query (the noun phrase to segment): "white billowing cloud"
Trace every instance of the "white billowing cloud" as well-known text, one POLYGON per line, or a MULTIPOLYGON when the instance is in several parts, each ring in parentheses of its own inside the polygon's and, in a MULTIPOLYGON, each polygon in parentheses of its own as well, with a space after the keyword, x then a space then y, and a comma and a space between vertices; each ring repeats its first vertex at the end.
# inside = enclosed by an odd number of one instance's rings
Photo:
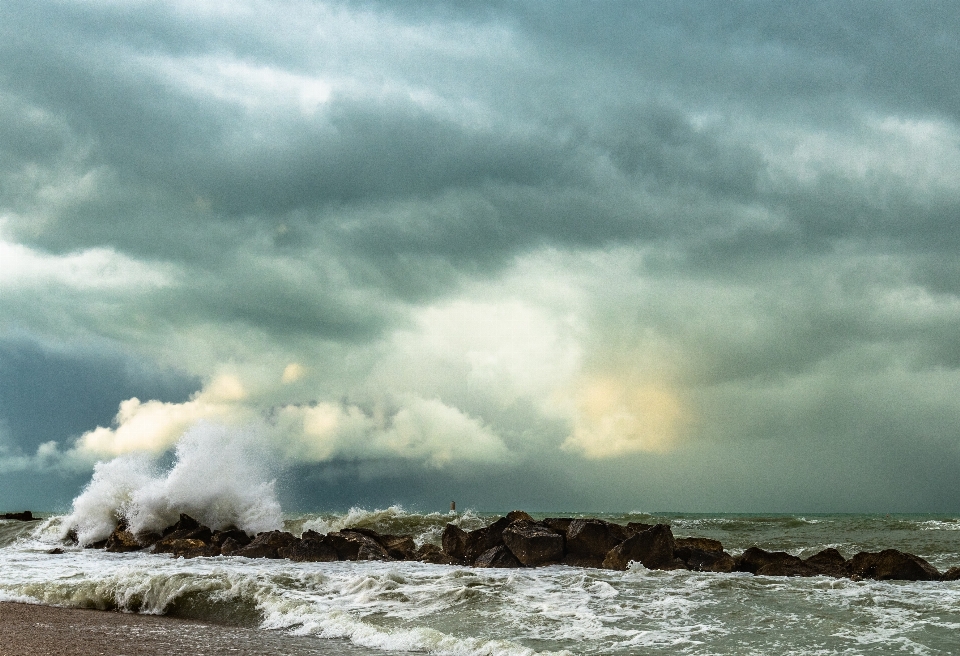
POLYGON ((225 375, 216 378, 206 388, 185 403, 166 403, 154 400, 142 402, 135 397, 122 402, 113 427, 98 427, 82 435, 72 450, 78 454, 86 454, 103 457, 109 457, 138 452, 161 453, 174 445, 189 428, 202 421, 216 421, 239 425, 253 421, 258 416, 255 411, 241 403, 245 397, 243 386, 235 376, 225 375))
POLYGON ((407 397, 398 411, 390 413, 378 408, 368 413, 358 407, 324 403, 306 407, 289 406, 281 410, 278 421, 289 441, 286 446, 288 454, 298 460, 320 462, 337 457, 369 459, 374 458, 394 458, 423 463, 433 467, 442 467, 454 463, 503 462, 510 453, 502 440, 480 421, 438 400, 407 397))

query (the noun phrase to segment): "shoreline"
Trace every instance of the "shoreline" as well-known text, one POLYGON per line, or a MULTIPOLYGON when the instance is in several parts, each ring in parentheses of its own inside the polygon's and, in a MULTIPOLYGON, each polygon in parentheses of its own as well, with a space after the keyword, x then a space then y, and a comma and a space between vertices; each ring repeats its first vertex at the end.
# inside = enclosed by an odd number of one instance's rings
POLYGON ((292 635, 283 632, 218 624, 204 621, 173 617, 63 607, 0 601, 0 656, 170 656, 174 654, 193 654, 197 656, 260 656, 271 653, 294 654, 298 656, 329 656, 335 654, 347 654, 361 656, 385 653, 367 650, 344 641, 292 635))

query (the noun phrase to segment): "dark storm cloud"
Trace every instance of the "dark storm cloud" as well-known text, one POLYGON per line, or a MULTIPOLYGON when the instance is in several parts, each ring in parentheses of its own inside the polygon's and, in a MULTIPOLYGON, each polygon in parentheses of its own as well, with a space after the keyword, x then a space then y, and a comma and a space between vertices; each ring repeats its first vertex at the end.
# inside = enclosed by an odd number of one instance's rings
POLYGON ((31 455, 41 443, 50 441, 63 442, 84 432, 92 426, 110 424, 116 414, 119 402, 132 397, 181 403, 200 387, 200 381, 182 373, 161 368, 145 360, 127 356, 110 347, 75 346, 54 348, 24 337, 13 337, 0 339, 0 417, 7 430, 7 441, 18 449, 31 455))
MULTIPOLYGON (((580 477, 581 454, 558 450, 573 421, 550 404, 594 375, 641 381, 661 358, 678 398, 691 408, 692 437, 673 454, 629 456, 615 476, 624 490, 632 485, 630 466, 663 483, 671 472, 691 486, 711 468, 690 455, 701 449, 724 463, 726 475, 709 476, 728 499, 804 499, 829 509, 828 495, 810 492, 802 481, 829 470, 834 496, 860 489, 863 506, 895 502, 869 476, 930 458, 956 462, 954 375, 958 369, 960 142, 960 11, 951 3, 786 2, 494 3, 315 3, 302 1, 207 4, 12 2, 0 4, 0 241, 19 268, 0 273, 0 326, 38 335, 0 343, 0 366, 20 372, 0 389, 6 436, 25 449, 110 423, 119 400, 132 395, 174 403, 198 388, 196 380, 150 367, 130 373, 128 356, 46 349, 35 344, 67 336, 102 336, 163 357, 209 383, 233 367, 257 411, 339 399, 344 418, 360 399, 436 399, 434 438, 451 416, 514 449, 520 470, 544 489, 495 481, 504 498, 604 500, 592 482, 619 467, 594 461, 580 477), (562 361, 573 352, 584 369, 548 390, 536 375, 542 361, 562 361), (821 453, 833 447, 866 463, 848 478, 821 453), (509 331, 483 343, 490 314, 531 339, 513 345, 509 331), (49 414, 38 411, 46 390, 74 400, 49 414), (545 472, 566 472, 577 495, 563 496, 545 472), (736 487, 751 474, 767 482, 750 493, 736 487), (576 335, 568 345, 544 315, 576 335), (543 314, 503 310, 512 301, 543 314)), ((353 475, 343 494, 385 503, 397 487, 431 504, 457 482, 480 498, 490 472, 423 474, 417 462, 374 475, 369 453, 354 476, 344 455, 302 476, 353 475)), ((936 490, 955 500, 956 488, 941 465, 931 483, 902 490, 915 507, 933 507, 936 490)), ((698 499, 656 490, 650 483, 641 491, 665 507, 696 506, 698 499)))

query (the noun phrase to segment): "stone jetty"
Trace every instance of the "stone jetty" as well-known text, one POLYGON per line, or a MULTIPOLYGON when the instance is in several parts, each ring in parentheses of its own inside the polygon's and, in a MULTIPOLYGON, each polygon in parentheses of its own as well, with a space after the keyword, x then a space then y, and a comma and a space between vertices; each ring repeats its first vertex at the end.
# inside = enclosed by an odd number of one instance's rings
POLYGON ((590 518, 551 518, 536 520, 523 511, 513 511, 482 528, 466 532, 454 524, 446 525, 440 546, 429 543, 417 546, 411 536, 382 534, 367 528, 348 528, 324 534, 308 530, 298 537, 285 531, 264 532, 253 536, 234 527, 214 531, 183 513, 178 522, 157 533, 133 535, 122 520, 107 540, 86 546, 120 552, 147 550, 176 557, 237 556, 252 558, 283 558, 299 562, 360 561, 365 560, 410 561, 484 568, 515 568, 557 565, 624 570, 633 562, 655 570, 686 570, 722 573, 742 572, 764 576, 823 576, 861 579, 925 581, 960 580, 960 566, 941 573, 921 557, 893 549, 876 552, 860 552, 847 560, 837 549, 827 548, 805 559, 780 551, 769 552, 754 546, 735 556, 727 552, 720 541, 701 537, 675 537, 668 524, 616 523, 590 518))

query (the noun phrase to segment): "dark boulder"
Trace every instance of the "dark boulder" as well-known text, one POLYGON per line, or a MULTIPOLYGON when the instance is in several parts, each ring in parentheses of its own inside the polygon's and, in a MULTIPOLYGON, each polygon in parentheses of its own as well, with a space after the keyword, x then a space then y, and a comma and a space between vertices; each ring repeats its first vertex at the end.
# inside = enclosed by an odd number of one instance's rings
POLYGON ((327 536, 311 531, 306 531, 298 541, 289 544, 278 549, 279 556, 295 562, 331 562, 339 560, 337 552, 332 542, 327 536))
POLYGON ((382 535, 380 542, 390 557, 396 560, 415 560, 417 548, 412 536, 388 535, 382 535))
POLYGON ((813 576, 816 572, 796 556, 781 551, 769 552, 757 547, 751 547, 735 559, 735 571, 742 571, 758 575, 773 576, 813 576))
POLYGON ((147 532, 137 533, 135 536, 136 540, 145 548, 153 546, 162 539, 162 534, 150 531, 149 531, 147 532))
POLYGON ((240 546, 245 546, 251 542, 252 538, 244 531, 235 527, 227 527, 227 528, 213 532, 210 539, 210 544, 221 548, 227 539, 231 539, 240 546))
POLYGON ((939 572, 924 559, 912 554, 906 553, 893 549, 888 549, 877 553, 861 552, 855 555, 849 562, 849 572, 851 576, 861 579, 922 581, 938 580, 942 577, 939 572))
POLYGON ((687 546, 676 549, 675 554, 685 564, 686 568, 694 571, 728 573, 734 571, 735 559, 727 553, 723 551, 705 550, 687 546))
POLYGON ((544 526, 559 533, 566 535, 569 526, 575 520, 572 518, 547 518, 538 522, 544 526))
POLYGON ((198 521, 186 514, 180 513, 178 522, 165 528, 161 534, 165 537, 172 533, 180 531, 190 531, 201 527, 201 525, 198 521))
POLYGON ((941 580, 946 581, 955 581, 960 580, 960 567, 954 567, 949 569, 942 575, 941 580))
POLYGON ((231 537, 227 537, 220 546, 220 551, 221 555, 228 556, 236 555, 236 552, 249 544, 249 537, 247 542, 240 542, 231 537))
POLYGON ((360 532, 348 530, 326 534, 335 549, 340 560, 392 560, 382 545, 370 536, 360 532))
POLYGON ((488 550, 479 556, 474 562, 474 566, 480 568, 518 568, 523 566, 513 553, 504 545, 498 545, 488 550))
POLYGON ((414 555, 414 559, 422 562, 435 564, 456 565, 462 564, 461 562, 453 558, 444 552, 437 545, 426 543, 416 550, 414 555))
POLYGON ((219 555, 221 549, 212 545, 212 532, 210 528, 199 524, 191 528, 189 523, 185 522, 185 527, 165 533, 162 538, 156 541, 153 546, 154 553, 170 553, 176 555, 184 555, 186 547, 184 541, 200 542, 207 547, 212 547, 202 554, 195 555, 219 555))
POLYGON ((65 553, 63 549, 58 547, 52 549, 47 551, 46 553, 52 555, 61 555, 65 553))
POLYGON ((176 557, 189 558, 215 556, 220 554, 219 549, 207 543, 200 540, 187 538, 169 539, 163 539, 163 551, 158 551, 155 553, 168 553, 176 557))
POLYGON ((836 577, 842 577, 847 575, 848 561, 834 548, 826 548, 802 561, 817 574, 820 575, 836 577))
POLYGON ((558 533, 538 524, 527 521, 519 521, 506 528, 502 534, 503 543, 517 559, 521 563, 527 567, 531 567, 559 563, 564 557, 564 537, 558 533))
POLYGON ((0 519, 4 520, 25 521, 39 521, 40 518, 33 516, 32 511, 27 510, 19 513, 12 513, 0 514, 0 519))
POLYGON ((714 552, 723 552, 723 547, 721 542, 713 539, 697 537, 688 537, 684 538, 677 538, 675 541, 676 545, 677 555, 682 558, 684 550, 689 549, 696 549, 701 551, 714 552))
POLYGON ((443 551, 452 558, 464 563, 472 563, 482 554, 494 547, 503 544, 502 533, 512 523, 505 517, 501 517, 490 525, 473 531, 467 532, 452 524, 448 524, 445 529, 442 538, 443 551))
POLYGON ((529 514, 523 511, 519 510, 513 510, 507 514, 505 518, 510 524, 518 522, 531 522, 531 523, 535 521, 529 514))
POLYGON ((645 531, 650 529, 656 525, 634 522, 628 522, 626 527, 628 534, 633 534, 645 531))
POLYGON ((583 558, 603 560, 608 552, 628 538, 630 534, 624 526, 597 519, 575 519, 569 525, 566 532, 566 552, 583 558))
POLYGON ((449 558, 458 562, 465 562, 467 532, 452 524, 447 524, 441 538, 443 553, 449 558))
POLYGON ((601 556, 587 556, 576 554, 567 553, 561 562, 565 565, 573 567, 586 568, 602 568, 606 553, 601 556))
MULTIPOLYGON (((299 539, 288 532, 282 531, 261 532, 247 545, 231 551, 230 555, 254 558, 264 558, 277 559, 281 557, 279 551, 296 543, 299 539)), ((229 538, 225 541, 221 552, 225 551, 228 542, 234 543, 233 539, 229 538)))
POLYGON ((502 535, 504 531, 511 523, 506 517, 502 517, 486 527, 474 530, 467 533, 465 543, 465 560, 468 562, 473 562, 482 554, 492 548, 503 544, 502 535))
POLYGON ((121 524, 115 529, 107 539, 104 547, 107 552, 118 553, 138 551, 144 548, 134 535, 121 524))
POLYGON ((631 561, 640 563, 648 569, 660 569, 674 566, 674 555, 675 541, 669 525, 659 524, 645 530, 634 534, 609 551, 602 564, 605 569, 625 570, 631 561))

